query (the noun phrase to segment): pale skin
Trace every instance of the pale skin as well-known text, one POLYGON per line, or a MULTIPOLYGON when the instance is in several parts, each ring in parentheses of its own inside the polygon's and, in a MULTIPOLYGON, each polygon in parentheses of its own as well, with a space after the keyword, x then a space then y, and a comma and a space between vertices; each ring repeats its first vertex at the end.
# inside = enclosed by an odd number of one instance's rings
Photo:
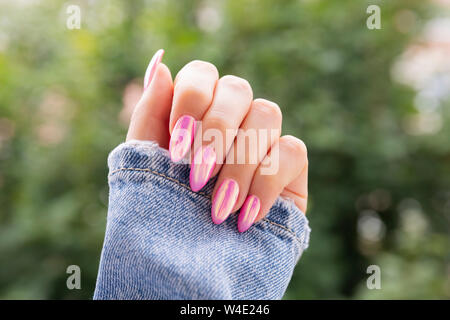
MULTIPOLYGON (((282 112, 276 103, 260 98, 254 99, 251 84, 239 76, 227 75, 220 77, 217 68, 209 62, 195 60, 187 64, 179 71, 174 80, 168 67, 158 61, 149 67, 153 70, 150 80, 133 112, 126 140, 149 140, 157 142, 160 147, 167 149, 179 118, 187 115, 202 123, 203 133, 210 128, 218 130, 225 136, 226 129, 275 129, 281 132, 282 112)), ((237 152, 237 138, 228 143, 223 143, 223 150, 217 153, 219 158, 210 176, 218 176, 212 196, 214 200, 222 183, 231 179, 238 185, 238 194, 234 200, 230 214, 238 213, 249 195, 259 197, 260 207, 252 222, 257 222, 266 216, 278 196, 291 199, 302 212, 306 213, 308 192, 307 184, 308 176, 308 163, 306 146, 300 139, 289 135, 277 135, 260 144, 256 163, 227 163, 227 157, 233 149, 237 152), (271 157, 272 151, 277 147, 278 170, 273 174, 262 174, 262 162, 267 157, 271 157)), ((247 146, 244 151, 250 154, 252 146, 247 146)), ((197 150, 191 150, 193 155, 197 150)))

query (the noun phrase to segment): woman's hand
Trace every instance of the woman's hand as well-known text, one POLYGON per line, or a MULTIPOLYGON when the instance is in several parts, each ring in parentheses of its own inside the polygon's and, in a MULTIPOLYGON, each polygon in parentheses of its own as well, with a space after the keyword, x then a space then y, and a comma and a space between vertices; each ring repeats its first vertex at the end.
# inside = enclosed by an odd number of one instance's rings
POLYGON ((219 174, 213 193, 211 213, 213 222, 217 224, 222 222, 232 213, 240 210, 238 221, 238 231, 243 232, 266 215, 279 195, 292 199, 302 212, 306 212, 307 202, 307 185, 308 165, 306 145, 299 139, 292 136, 280 136, 282 120, 281 110, 276 103, 262 99, 253 99, 252 88, 246 80, 235 76, 227 75, 220 78, 217 68, 210 63, 196 60, 189 63, 182 68, 173 82, 170 71, 161 61, 163 51, 159 50, 152 59, 146 73, 144 83, 144 92, 133 113, 128 133, 127 140, 154 140, 162 147, 170 150, 172 161, 177 162, 190 153, 191 166, 190 181, 192 191, 199 191, 211 177, 219 174))

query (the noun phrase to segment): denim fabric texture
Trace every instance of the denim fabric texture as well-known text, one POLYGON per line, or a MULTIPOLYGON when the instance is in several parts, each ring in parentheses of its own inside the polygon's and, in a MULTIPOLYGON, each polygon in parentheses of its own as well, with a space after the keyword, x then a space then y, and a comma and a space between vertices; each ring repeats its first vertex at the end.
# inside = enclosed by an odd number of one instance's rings
POLYGON ((215 225, 211 220, 211 194, 215 182, 213 178, 200 192, 192 192, 189 186, 189 164, 171 162, 168 151, 151 142, 130 141, 120 145, 112 151, 108 158, 110 195, 106 230, 95 291, 93 299, 281 299, 287 287, 297 262, 308 245, 310 229, 305 215, 289 200, 278 198, 267 216, 244 233, 237 232, 237 214, 232 214, 223 224, 215 225))

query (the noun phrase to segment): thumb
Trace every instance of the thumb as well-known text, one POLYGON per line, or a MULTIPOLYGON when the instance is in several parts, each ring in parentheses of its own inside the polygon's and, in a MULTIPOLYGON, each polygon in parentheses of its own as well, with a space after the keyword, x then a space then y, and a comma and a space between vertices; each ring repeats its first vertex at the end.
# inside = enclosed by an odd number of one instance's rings
POLYGON ((168 129, 173 93, 173 83, 170 71, 166 65, 159 63, 162 57, 163 51, 159 50, 152 59, 146 72, 144 93, 134 109, 131 119, 126 140, 148 140, 157 142, 162 147, 167 149, 170 137, 168 129))

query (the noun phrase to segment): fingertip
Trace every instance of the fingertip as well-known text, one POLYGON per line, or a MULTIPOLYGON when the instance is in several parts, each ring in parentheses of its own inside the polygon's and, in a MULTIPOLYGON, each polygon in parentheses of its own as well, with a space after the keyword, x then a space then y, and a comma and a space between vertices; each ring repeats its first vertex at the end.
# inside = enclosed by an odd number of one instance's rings
POLYGON ((166 80, 170 80, 170 82, 172 85, 173 86, 172 76, 170 70, 167 65, 163 64, 165 63, 160 63, 157 68, 155 77, 159 78, 163 78, 166 80))
POLYGON ((144 103, 150 106, 152 116, 156 117, 160 119, 168 120, 170 116, 173 92, 173 83, 171 73, 168 67, 165 64, 161 63, 157 66, 152 81, 144 92, 142 99, 144 103))
POLYGON ((160 63, 156 68, 153 78, 151 82, 145 90, 144 96, 150 96, 157 95, 161 93, 165 94, 169 91, 172 96, 173 90, 173 83, 171 73, 168 67, 164 63, 160 63))
POLYGON ((154 67, 148 66, 152 71, 146 71, 146 80, 144 81, 147 85, 140 100, 134 109, 131 119, 129 128, 126 140, 143 140, 154 141, 164 148, 168 147, 169 136, 167 129, 171 110, 173 91, 173 83, 170 71, 166 65, 159 63, 154 67))
POLYGON ((164 49, 160 49, 155 53, 150 61, 145 73, 144 80, 144 91, 149 86, 153 79, 157 68, 161 61, 164 54, 164 49))

